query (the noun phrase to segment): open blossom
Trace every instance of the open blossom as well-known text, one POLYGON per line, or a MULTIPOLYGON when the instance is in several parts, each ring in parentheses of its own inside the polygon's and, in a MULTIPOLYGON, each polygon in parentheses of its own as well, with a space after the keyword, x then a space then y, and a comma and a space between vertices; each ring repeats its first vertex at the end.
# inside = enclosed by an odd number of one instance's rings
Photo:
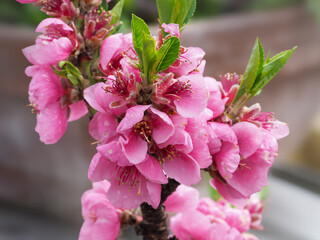
POLYGON ((212 164, 209 169, 209 173, 214 178, 209 181, 227 201, 239 207, 243 207, 250 196, 259 191, 267 184, 267 174, 269 169, 272 165, 278 149, 277 140, 286 136, 289 132, 287 125, 275 119, 272 113, 267 113, 261 112, 260 104, 256 104, 250 107, 243 107, 239 109, 238 116, 234 119, 230 119, 228 112, 233 106, 231 105, 238 91, 240 82, 240 76, 233 74, 227 74, 220 77, 220 83, 210 78, 206 78, 207 84, 210 94, 207 108, 209 108, 214 114, 207 124, 208 144, 210 153, 212 157, 212 164))
POLYGON ((106 181, 101 182, 92 184, 94 188, 87 191, 83 194, 81 201, 82 205, 82 215, 84 219, 84 222, 81 228, 79 236, 79 240, 115 240, 118 236, 120 228, 119 210, 112 205, 106 197, 106 193, 110 187, 110 183, 106 181))
POLYGON ((156 82, 154 88, 154 92, 152 100, 156 104, 161 104, 176 109, 177 113, 184 117, 189 118, 193 118, 199 115, 205 108, 207 104, 208 94, 206 86, 205 80, 202 75, 198 74, 192 74, 179 77, 175 79, 172 74, 167 74, 160 80, 156 82))
POLYGON ((106 76, 114 74, 119 68, 122 68, 120 61, 123 59, 126 54, 129 54, 130 50, 132 47, 132 35, 130 34, 122 34, 121 33, 110 36, 104 40, 101 46, 100 55, 100 67, 106 76))
MULTIPOLYGON (((213 158, 218 170, 213 170, 215 176, 210 182, 226 200, 235 205, 241 207, 245 205, 246 201, 252 194, 261 190, 267 183, 267 173, 272 164, 277 153, 278 146, 275 138, 271 134, 261 131, 258 127, 251 123, 245 122, 241 122, 234 125, 231 129, 235 134, 237 142, 233 148, 231 145, 229 153, 222 148, 221 147, 217 153, 213 153, 213 158), (220 164, 223 167, 219 167, 220 164)), ((211 123, 211 126, 215 125, 218 123, 211 123)), ((214 128, 213 131, 217 131, 214 128)))
POLYGON ((79 101, 77 89, 70 88, 66 82, 65 86, 62 85, 60 79, 53 71, 50 67, 44 67, 32 72, 32 79, 29 86, 29 98, 30 104, 33 108, 33 112, 37 115, 37 124, 35 130, 40 134, 40 140, 47 144, 56 143, 62 136, 66 130, 68 121, 73 121, 78 119, 87 113, 87 108, 84 101, 79 101))
POLYGON ((89 179, 94 182, 106 179, 110 179, 111 186, 107 192, 107 196, 114 206, 130 209, 138 207, 141 203, 146 202, 155 208, 159 205, 161 196, 161 184, 166 184, 168 181, 163 172, 158 161, 151 156, 148 155, 144 162, 134 165, 124 166, 118 165, 115 159, 104 157, 108 154, 113 157, 124 158, 124 156, 121 152, 120 147, 117 143, 112 143, 108 145, 102 145, 97 154, 93 158, 89 168, 89 179), (105 153, 102 155, 99 153, 105 153))
POLYGON ((289 133, 289 129, 287 124, 280 121, 274 118, 274 114, 269 112, 261 112, 261 108, 259 103, 257 103, 249 107, 244 107, 239 116, 240 120, 250 122, 256 125, 262 129, 262 130, 267 132, 274 136, 277 140, 286 137, 289 133))
POLYGON ((246 209, 241 209, 233 208, 230 204, 223 200, 214 201, 209 198, 205 198, 199 199, 199 194, 197 190, 186 186, 180 185, 174 193, 168 197, 165 203, 167 211, 178 213, 170 219, 170 227, 173 232, 179 239, 184 240, 194 239, 195 240, 214 240, 219 239, 223 240, 228 239, 233 240, 238 239, 240 240, 249 239, 246 232, 250 229, 251 219, 249 211, 246 209))
POLYGON ((42 21, 39 25, 35 31, 44 33, 38 37, 35 45, 30 46, 23 49, 23 53, 30 63, 41 66, 48 65, 56 65, 59 61, 64 60, 69 57, 70 53, 77 47, 77 41, 73 29, 61 20, 56 18, 49 18, 42 21))

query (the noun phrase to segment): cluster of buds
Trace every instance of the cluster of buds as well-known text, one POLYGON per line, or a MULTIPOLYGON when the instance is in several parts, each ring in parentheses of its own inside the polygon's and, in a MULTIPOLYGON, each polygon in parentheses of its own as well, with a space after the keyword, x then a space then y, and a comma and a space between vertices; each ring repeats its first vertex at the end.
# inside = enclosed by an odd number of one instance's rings
MULTIPOLYGON (((68 122, 76 120, 90 113, 89 133, 95 140, 97 153, 93 157, 89 167, 88 176, 94 188, 84 193, 82 200, 84 222, 79 238, 83 240, 116 239, 121 229, 129 225, 142 226, 151 222, 146 212, 145 204, 155 211, 161 211, 164 201, 168 211, 177 213, 170 221, 171 230, 180 239, 257 239, 246 232, 251 228, 261 229, 261 201, 249 198, 267 184, 267 173, 277 155, 277 141, 290 133, 287 125, 275 119, 272 113, 262 112, 259 103, 247 108, 248 99, 260 92, 262 88, 279 69, 275 62, 280 58, 288 58, 294 50, 287 51, 263 62, 252 57, 244 75, 228 74, 220 77, 220 81, 203 75, 205 67, 204 51, 197 47, 184 47, 180 45, 181 30, 192 10, 191 6, 177 10, 176 23, 166 24, 163 20, 166 16, 162 15, 164 4, 158 0, 161 23, 158 36, 151 36, 149 28, 143 20, 133 15, 132 22, 132 34, 113 34, 118 23, 119 11, 124 2, 120 0, 112 11, 105 11, 100 5, 102 0, 83 0, 79 1, 61 0, 17 0, 23 3, 36 3, 51 17, 41 22, 36 31, 44 33, 37 38, 35 45, 23 49, 23 53, 33 66, 26 68, 26 74, 32 78, 29 88, 29 100, 37 119, 36 131, 40 134, 40 140, 47 144, 56 143, 66 131, 68 122), (211 177, 210 183, 224 199, 217 201, 209 199, 199 199, 197 191, 187 186, 198 183, 201 179, 201 170, 208 171, 211 177), (173 193, 178 184, 178 190, 173 193)), ((261 43, 257 40, 252 55, 263 56, 261 43)), ((151 239, 167 239, 166 228, 163 236, 151 239)))

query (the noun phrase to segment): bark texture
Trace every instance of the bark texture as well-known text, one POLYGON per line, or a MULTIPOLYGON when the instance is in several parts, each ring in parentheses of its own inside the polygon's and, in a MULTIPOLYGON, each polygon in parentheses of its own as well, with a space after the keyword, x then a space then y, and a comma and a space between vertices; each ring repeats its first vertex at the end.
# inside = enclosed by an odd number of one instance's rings
MULTIPOLYGON (((168 240, 169 233, 168 229, 167 220, 167 216, 165 210, 165 208, 163 204, 169 195, 173 193, 179 184, 179 183, 170 178, 168 184, 162 185, 161 201, 157 209, 155 209, 147 203, 144 203, 140 205, 143 221, 136 227, 136 231, 138 235, 142 235, 144 240, 168 240)), ((169 239, 175 239, 174 237, 169 239)))

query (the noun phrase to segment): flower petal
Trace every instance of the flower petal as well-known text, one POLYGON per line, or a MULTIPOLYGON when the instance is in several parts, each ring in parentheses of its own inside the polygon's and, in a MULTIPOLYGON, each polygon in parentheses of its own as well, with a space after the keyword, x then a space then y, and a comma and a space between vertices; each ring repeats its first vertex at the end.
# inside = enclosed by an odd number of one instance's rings
POLYGON ((150 106, 151 105, 136 105, 136 106, 129 108, 126 112, 125 116, 121 121, 117 129, 117 132, 122 133, 123 133, 127 130, 132 128, 132 127, 143 119, 144 113, 150 106))
POLYGON ((53 41, 43 45, 38 44, 27 47, 22 50, 23 53, 30 63, 34 64, 35 65, 54 65, 58 63, 59 61, 64 60, 69 57, 69 56, 73 49, 73 45, 69 39, 65 37, 62 37, 58 39, 54 39, 53 41))
POLYGON ((84 101, 82 100, 77 102, 76 102, 70 105, 69 106, 70 112, 68 120, 69 122, 77 120, 84 116, 88 111, 87 107, 84 101))
POLYGON ((152 137, 155 142, 159 144, 163 143, 169 139, 173 134, 174 132, 174 128, 173 124, 171 120, 166 113, 160 111, 152 107, 151 107, 147 110, 153 113, 151 116, 152 120, 153 128, 152 137))
POLYGON ((245 122, 240 122, 231 127, 233 128, 232 129, 235 133, 237 137, 240 150, 240 154, 245 158, 246 158, 253 154, 258 148, 261 144, 263 139, 263 134, 261 130, 258 127, 251 123, 245 122))
POLYGON ((117 119, 112 115, 108 113, 105 113, 97 112, 91 120, 89 126, 89 132, 92 137, 97 140, 101 140, 101 143, 106 143, 111 140, 116 136, 119 134, 115 132, 118 125, 117 119))
POLYGON ((179 94, 181 98, 173 100, 174 103, 176 107, 178 113, 183 117, 189 118, 193 118, 199 116, 202 111, 206 108, 207 104, 208 94, 208 90, 207 90, 204 78, 199 74, 190 74, 192 75, 184 76, 180 77, 178 80, 182 82, 186 82, 187 84, 188 80, 192 88, 192 92, 187 91, 179 94))
POLYGON ((175 192, 170 195, 167 199, 164 204, 166 208, 166 211, 173 212, 180 212, 189 211, 192 209, 196 209, 197 206, 199 201, 199 192, 197 189, 183 185, 179 185, 175 192))
POLYGON ((48 105, 38 114, 37 115, 37 124, 35 128, 35 131, 39 133, 40 139, 43 142, 47 144, 52 144, 57 142, 62 136, 65 132, 67 128, 67 109, 65 108, 61 108, 61 106, 59 102, 48 105))
POLYGON ((122 145, 122 150, 124 154, 130 163, 135 164, 137 164, 143 162, 146 158, 148 147, 148 146, 147 142, 142 139, 139 135, 133 132, 128 136, 128 139, 126 140, 122 138, 118 139, 122 145))
POLYGON ((167 160, 163 162, 163 168, 168 177, 171 178, 175 179, 177 181, 182 184, 188 185, 195 184, 199 182, 201 178, 200 175, 200 168, 197 162, 191 157, 187 154, 185 154, 181 152, 178 157, 174 157, 170 160, 167 160))
POLYGON ((93 182, 97 182, 112 178, 116 173, 116 167, 118 166, 107 159, 103 157, 102 157, 100 153, 96 153, 93 158, 90 164, 88 174, 88 178, 93 182))
POLYGON ((136 165, 136 167, 141 173, 143 175, 149 180, 156 183, 165 184, 169 181, 168 180, 165 175, 158 161, 152 156, 148 154, 147 155, 145 161, 142 162, 136 165))

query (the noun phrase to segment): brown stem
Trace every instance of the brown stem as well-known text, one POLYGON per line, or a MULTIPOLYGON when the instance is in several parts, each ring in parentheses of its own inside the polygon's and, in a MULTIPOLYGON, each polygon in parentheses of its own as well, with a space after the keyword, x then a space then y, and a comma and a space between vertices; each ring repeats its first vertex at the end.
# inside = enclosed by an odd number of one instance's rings
POLYGON ((147 203, 144 203, 140 205, 143 221, 136 227, 136 231, 138 235, 142 235, 144 240, 167 240, 169 235, 167 223, 167 216, 165 210, 165 208, 163 204, 169 195, 173 193, 179 184, 179 183, 170 178, 168 184, 162 185, 161 200, 159 206, 155 209, 147 203))

